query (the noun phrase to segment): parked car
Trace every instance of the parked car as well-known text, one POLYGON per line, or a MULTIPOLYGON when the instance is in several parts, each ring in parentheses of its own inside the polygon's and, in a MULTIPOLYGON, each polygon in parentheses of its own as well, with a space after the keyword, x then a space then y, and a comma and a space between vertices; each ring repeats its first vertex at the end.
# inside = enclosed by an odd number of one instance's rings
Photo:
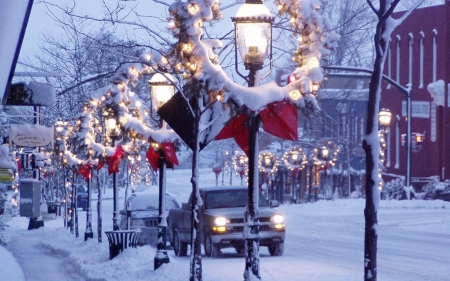
MULTIPOLYGON (((206 256, 211 257, 216 257, 220 255, 222 248, 227 248, 231 247, 235 248, 238 253, 243 253, 245 248, 245 240, 243 236, 244 228, 244 215, 247 203, 248 193, 247 187, 223 187, 210 187, 200 188, 200 195, 204 203, 201 212, 203 226, 200 233, 206 256)), ((268 202, 260 192, 259 197, 259 216, 260 246, 267 246, 271 256, 281 256, 284 250, 285 232, 285 226, 283 216, 273 208, 279 206, 278 201, 273 200, 268 202)), ((172 243, 176 256, 186 256, 188 246, 191 242, 192 194, 188 202, 182 204, 182 209, 174 209, 170 210, 168 235, 167 239, 172 243)))
POLYGON ((87 210, 87 202, 88 198, 87 189, 84 185, 80 185, 78 186, 77 187, 77 208, 82 208, 84 212, 85 211, 87 210))
MULTIPOLYGON (((121 229, 128 229, 128 218, 130 222, 130 229, 140 229, 141 231, 138 237, 138 245, 150 245, 156 248, 157 242, 159 208, 159 194, 144 194, 134 193, 128 198, 127 203, 128 215, 126 210, 120 210, 120 225, 121 229)), ((180 209, 180 205, 174 197, 166 193, 166 212, 168 216, 170 209, 180 209)))

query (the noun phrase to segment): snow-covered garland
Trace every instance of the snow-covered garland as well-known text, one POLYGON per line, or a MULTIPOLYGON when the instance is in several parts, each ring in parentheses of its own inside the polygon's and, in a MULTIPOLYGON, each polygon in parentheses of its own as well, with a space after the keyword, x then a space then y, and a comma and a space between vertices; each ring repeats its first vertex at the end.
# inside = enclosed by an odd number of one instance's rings
POLYGON ((187 2, 175 2, 169 8, 172 18, 171 28, 174 35, 179 41, 172 50, 168 60, 174 72, 182 74, 183 77, 203 81, 212 97, 220 95, 220 100, 226 104, 230 99, 240 106, 245 106, 254 112, 276 101, 287 100, 300 107, 305 107, 307 103, 314 108, 318 108, 315 98, 312 94, 312 88, 323 80, 323 74, 320 64, 321 59, 329 55, 331 50, 337 46, 339 35, 329 32, 330 28, 329 22, 318 13, 322 0, 278 0, 279 10, 279 15, 284 16, 289 15, 293 28, 293 36, 300 38, 298 47, 294 54, 293 61, 298 63, 298 67, 294 72, 296 81, 283 87, 278 86, 273 82, 265 85, 250 88, 234 83, 217 63, 218 61, 217 55, 213 52, 213 48, 222 47, 222 42, 214 39, 202 40, 204 23, 220 19, 219 0, 191 0, 187 2))
POLYGON ((69 166, 78 168, 82 165, 89 164, 95 166, 99 164, 98 159, 104 160, 108 157, 114 156, 118 146, 122 147, 125 153, 138 156, 144 146, 148 146, 147 140, 149 140, 159 143, 166 141, 174 142, 178 137, 173 131, 163 128, 156 130, 151 128, 150 119, 148 115, 150 111, 144 103, 135 93, 131 91, 129 85, 135 82, 144 72, 149 73, 153 69, 146 65, 139 63, 123 65, 118 71, 110 80, 111 84, 97 90, 91 97, 89 103, 84 106, 84 109, 76 123, 73 132, 72 140, 78 144, 80 152, 85 154, 84 157, 80 157, 66 150, 64 155, 68 161, 69 166), (102 125, 105 121, 102 117, 106 116, 113 117, 120 126, 120 138, 114 146, 111 145, 111 140, 107 134, 104 142, 99 141, 99 136, 105 136, 102 125), (82 160, 89 158, 91 156, 96 160, 82 160))

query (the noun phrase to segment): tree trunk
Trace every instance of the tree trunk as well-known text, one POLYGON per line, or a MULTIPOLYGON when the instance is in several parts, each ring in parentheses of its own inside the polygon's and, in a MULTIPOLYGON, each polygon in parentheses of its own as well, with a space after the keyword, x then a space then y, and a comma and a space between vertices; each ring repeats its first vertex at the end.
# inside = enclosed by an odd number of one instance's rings
POLYGON ((203 203, 200 197, 198 180, 199 174, 198 168, 199 160, 199 144, 200 128, 199 130, 200 122, 200 108, 198 104, 194 110, 194 116, 195 120, 194 125, 194 145, 192 163, 192 175, 191 179, 192 189, 192 210, 191 223, 192 227, 191 232, 191 245, 190 268, 190 281, 202 281, 202 270, 201 247, 202 242, 201 223, 201 211, 203 203))

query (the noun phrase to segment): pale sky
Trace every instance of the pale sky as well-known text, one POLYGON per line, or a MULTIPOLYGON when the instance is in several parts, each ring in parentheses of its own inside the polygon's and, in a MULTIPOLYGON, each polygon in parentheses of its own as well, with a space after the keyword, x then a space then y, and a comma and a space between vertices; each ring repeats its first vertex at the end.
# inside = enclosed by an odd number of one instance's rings
MULTIPOLYGON (((51 5, 42 3, 40 0, 35 0, 31 13, 25 36, 21 50, 20 58, 28 57, 32 58, 34 54, 38 54, 43 34, 50 32, 57 33, 61 32, 56 23, 50 17, 49 9, 59 17, 62 15, 61 11, 51 5)), ((103 4, 101 0, 45 0, 46 2, 63 6, 72 6, 75 2, 75 13, 82 15, 90 15, 93 17, 99 18, 105 15, 103 4)), ((130 0, 126 1, 108 0, 104 1, 112 7, 119 2, 128 6, 136 6, 136 10, 142 15, 149 16, 157 16, 165 18, 167 14, 167 7, 151 0, 130 0)), ((228 9, 224 13, 224 17, 222 23, 218 24, 217 28, 223 28, 231 30, 233 27, 230 17, 234 16, 240 4, 228 9)), ((127 34, 135 33, 138 39, 145 39, 146 34, 127 27, 127 34)), ((146 24, 151 25, 151 23, 163 28, 165 24, 161 24, 158 20, 152 19, 148 19, 146 24)), ((223 7, 240 0, 221 0, 221 6, 223 7)), ((92 23, 92 29, 99 29, 101 25, 98 23, 92 23)), ((18 64, 15 71, 24 71, 24 66, 18 64)), ((125 30, 119 27, 117 36, 125 34, 125 30)), ((266 4, 270 6, 272 5, 269 0, 266 4)), ((173 1, 167 1, 169 4, 173 1)))

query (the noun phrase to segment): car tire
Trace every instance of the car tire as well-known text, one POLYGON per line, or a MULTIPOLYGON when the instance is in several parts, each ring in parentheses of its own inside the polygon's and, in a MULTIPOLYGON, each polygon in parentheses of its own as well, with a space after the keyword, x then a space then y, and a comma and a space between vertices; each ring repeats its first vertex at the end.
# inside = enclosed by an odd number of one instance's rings
POLYGON ((173 246, 175 254, 178 257, 186 256, 187 254, 187 243, 182 242, 181 239, 180 239, 177 231, 174 231, 174 241, 173 246))
POLYGON ((220 254, 220 246, 216 244, 213 244, 211 236, 209 232, 208 232, 203 236, 205 237, 204 241, 204 245, 205 255, 208 257, 218 257, 220 254))
POLYGON ((268 246, 268 249, 271 256, 282 256, 284 251, 284 243, 279 243, 281 244, 273 244, 268 246))

